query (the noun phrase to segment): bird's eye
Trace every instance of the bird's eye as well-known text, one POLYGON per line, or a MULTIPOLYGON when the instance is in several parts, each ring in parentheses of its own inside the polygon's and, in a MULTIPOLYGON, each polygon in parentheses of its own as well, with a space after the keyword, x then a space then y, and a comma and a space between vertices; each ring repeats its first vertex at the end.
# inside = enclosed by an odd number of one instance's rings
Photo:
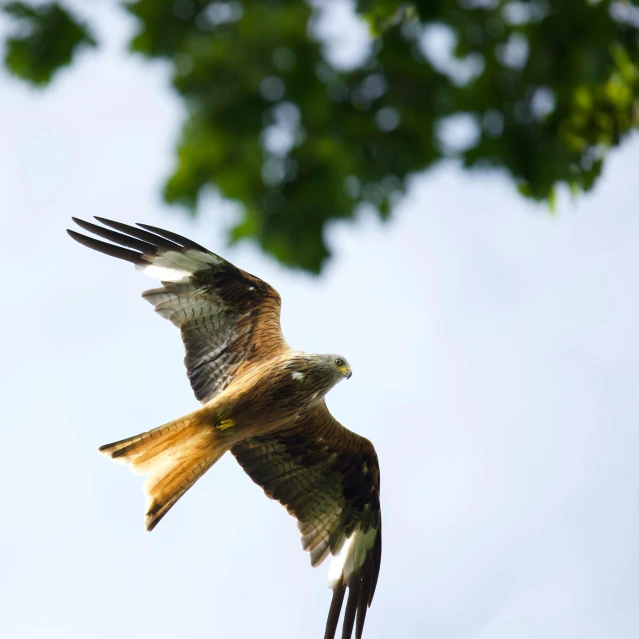
POLYGON ((339 367, 343 366, 344 365, 344 361, 340 358, 337 358, 335 361, 336 365, 339 367))

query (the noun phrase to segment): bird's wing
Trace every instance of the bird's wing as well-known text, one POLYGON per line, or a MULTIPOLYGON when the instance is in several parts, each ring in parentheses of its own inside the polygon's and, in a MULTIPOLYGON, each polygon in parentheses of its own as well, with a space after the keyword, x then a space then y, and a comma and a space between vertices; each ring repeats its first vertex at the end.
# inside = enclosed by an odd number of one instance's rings
POLYGON ((380 480, 377 456, 371 442, 346 429, 334 419, 323 402, 304 414, 288 429, 270 435, 252 438, 235 445, 231 451, 252 480, 262 487, 268 496, 280 502, 298 521, 304 549, 310 552, 311 564, 316 567, 331 553, 338 556, 333 559, 329 571, 329 584, 333 590, 333 597, 327 621, 325 639, 334 639, 346 588, 349 592, 343 624, 343 639, 349 639, 357 617, 356 638, 361 638, 367 608, 371 605, 377 581, 381 558, 381 520, 379 496, 380 480))
POLYGON ((180 328, 186 352, 185 363, 190 382, 197 399, 204 403, 217 395, 250 366, 278 354, 288 348, 280 330, 280 296, 274 288, 186 238, 165 230, 141 224, 136 227, 96 217, 108 228, 73 218, 81 228, 114 243, 108 243, 68 230, 71 237, 86 246, 111 256, 131 262, 144 273, 162 282, 162 287, 146 291, 141 295, 154 305, 156 311, 180 328))

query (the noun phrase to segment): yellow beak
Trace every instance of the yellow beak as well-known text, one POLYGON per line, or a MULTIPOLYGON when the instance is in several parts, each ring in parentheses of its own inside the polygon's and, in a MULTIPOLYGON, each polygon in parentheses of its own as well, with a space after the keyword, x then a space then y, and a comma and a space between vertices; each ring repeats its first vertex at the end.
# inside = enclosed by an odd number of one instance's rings
POLYGON ((352 372, 350 368, 346 366, 341 366, 343 367, 339 367, 340 372, 348 379, 352 376, 352 372))

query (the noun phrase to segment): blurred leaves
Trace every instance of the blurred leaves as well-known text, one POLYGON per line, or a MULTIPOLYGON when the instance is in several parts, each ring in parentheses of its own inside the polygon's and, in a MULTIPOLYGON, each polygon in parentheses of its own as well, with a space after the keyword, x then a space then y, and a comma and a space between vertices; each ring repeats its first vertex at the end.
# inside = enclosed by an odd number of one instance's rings
MULTIPOLYGON (((283 263, 317 273, 329 254, 323 238, 327 222, 352 217, 359 203, 372 204, 384 218, 388 217, 409 176, 448 156, 458 158, 466 168, 497 167, 509 173, 521 195, 548 202, 554 209, 557 188, 564 183, 575 193, 590 190, 601 172, 607 151, 621 142, 639 123, 639 7, 635 1, 577 0, 417 0, 410 2, 360 0, 354 5, 371 36, 369 52, 355 68, 336 68, 326 57, 317 26, 319 16, 334 3, 323 1, 264 0, 257 2, 198 0, 134 0, 122 4, 138 23, 131 51, 169 63, 174 87, 186 104, 187 115, 177 150, 175 167, 165 186, 164 198, 196 212, 201 196, 210 186, 243 204, 243 217, 231 232, 231 239, 252 238, 283 263)), ((7 64, 12 72, 35 83, 47 82, 54 70, 69 62, 78 44, 93 42, 88 30, 57 4, 10 3, 4 10, 29 27, 7 41, 7 64)))
POLYGON ((14 19, 15 32, 6 40, 4 61, 7 69, 15 75, 39 87, 48 84, 56 72, 61 68, 71 63, 75 52, 82 45, 95 46, 96 42, 86 26, 80 22, 58 3, 50 3, 35 5, 23 2, 10 2, 2 5, 2 11, 14 19))

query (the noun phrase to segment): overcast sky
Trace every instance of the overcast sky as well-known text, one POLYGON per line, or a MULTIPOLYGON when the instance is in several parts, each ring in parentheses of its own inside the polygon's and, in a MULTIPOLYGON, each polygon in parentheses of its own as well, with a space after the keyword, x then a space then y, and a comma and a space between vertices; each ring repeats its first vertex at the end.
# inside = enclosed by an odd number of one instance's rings
POLYGON ((500 174, 467 174, 447 165, 415 179, 389 225, 363 214, 356 224, 335 225, 329 232, 335 257, 321 280, 285 270, 248 244, 226 248, 223 231, 234 213, 211 196, 196 223, 160 202, 161 182, 170 170, 181 117, 180 104, 169 90, 166 70, 122 53, 130 24, 119 14, 100 6, 94 11, 107 47, 89 55, 42 94, 0 74, 0 210, 2 235, 0 480, 3 487, 0 534, 0 636, 15 639, 66 639, 212 637, 321 637, 330 600, 326 565, 313 571, 300 545, 295 521, 246 477, 231 456, 225 457, 186 495, 152 534, 144 532, 141 479, 99 456, 97 446, 159 425, 197 407, 183 369, 180 333, 140 299, 140 291, 155 285, 127 265, 74 244, 64 233, 72 215, 147 222, 186 234, 274 285, 283 297, 282 325, 289 344, 311 352, 343 352, 353 366, 354 376, 329 394, 328 406, 341 422, 375 442, 381 463, 384 551, 378 591, 367 620, 366 639, 397 637, 445 639, 633 639, 639 635, 639 434, 639 299, 638 137, 613 154, 594 193, 575 202, 562 194, 556 215, 522 200, 500 174))

